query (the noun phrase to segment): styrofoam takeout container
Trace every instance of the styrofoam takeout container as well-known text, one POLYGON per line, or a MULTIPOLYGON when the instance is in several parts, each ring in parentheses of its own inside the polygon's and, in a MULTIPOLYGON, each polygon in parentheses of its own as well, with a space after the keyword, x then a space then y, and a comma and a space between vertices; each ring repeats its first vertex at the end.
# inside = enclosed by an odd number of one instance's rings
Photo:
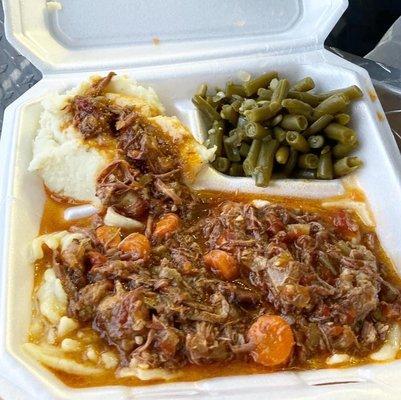
MULTIPOLYGON (((95 72, 103 73, 110 70, 128 74, 144 85, 151 85, 160 96, 170 114, 175 114, 187 124, 198 139, 202 138, 203 129, 200 117, 189 100, 200 82, 221 85, 230 77, 235 79, 239 70, 257 74, 274 68, 293 81, 308 75, 315 79, 318 89, 323 91, 354 84, 360 85, 365 98, 352 104, 352 124, 360 136, 362 145, 358 153, 367 164, 350 179, 366 193, 377 223, 377 232, 386 251, 401 273, 401 250, 399 245, 401 213, 399 202, 401 198, 401 158, 379 102, 370 100, 375 91, 366 71, 323 49, 323 41, 347 6, 347 0, 255 0, 248 2, 241 0, 219 0, 185 1, 163 0, 136 1, 120 0, 70 0, 62 2, 62 10, 53 2, 42 0, 4 0, 7 36, 10 42, 43 72, 43 80, 8 107, 5 113, 0 148, 0 218, 1 294, 0 373, 26 393, 26 399, 157 399, 193 398, 254 399, 265 397, 271 399, 401 399, 401 361, 351 368, 219 378, 190 383, 171 383, 142 387, 109 387, 85 389, 72 389, 66 386, 51 373, 21 351, 21 344, 26 341, 31 314, 31 295, 33 283, 33 270, 27 255, 30 242, 38 233, 45 197, 41 179, 26 171, 32 155, 32 141, 39 123, 40 99, 51 90, 63 91, 77 84, 95 72)), ((198 187, 306 197, 328 197, 344 192, 343 179, 328 182, 278 181, 266 189, 255 188, 251 179, 225 177, 208 168, 199 178, 198 187)), ((8 392, 0 394, 6 398, 16 398, 8 392)))

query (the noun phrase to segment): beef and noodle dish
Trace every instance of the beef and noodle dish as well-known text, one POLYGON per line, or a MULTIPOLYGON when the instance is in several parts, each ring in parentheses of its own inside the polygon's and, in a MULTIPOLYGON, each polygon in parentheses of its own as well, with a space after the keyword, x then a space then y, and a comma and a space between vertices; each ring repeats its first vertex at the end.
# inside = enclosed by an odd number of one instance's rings
POLYGON ((364 204, 363 194, 354 189, 339 199, 314 200, 254 197, 239 193, 197 192, 190 188, 198 172, 213 162, 215 149, 198 144, 178 118, 167 116, 154 90, 140 86, 128 78, 111 73, 104 77, 95 77, 63 95, 54 94, 44 98, 40 126, 35 141, 30 169, 42 178, 47 191, 40 233, 32 245, 35 272, 32 318, 28 341, 24 350, 71 386, 80 387, 110 384, 140 385, 169 380, 182 381, 227 375, 346 366, 397 358, 401 334, 399 323, 401 314, 400 284, 392 265, 382 250, 369 218, 351 205, 364 204))

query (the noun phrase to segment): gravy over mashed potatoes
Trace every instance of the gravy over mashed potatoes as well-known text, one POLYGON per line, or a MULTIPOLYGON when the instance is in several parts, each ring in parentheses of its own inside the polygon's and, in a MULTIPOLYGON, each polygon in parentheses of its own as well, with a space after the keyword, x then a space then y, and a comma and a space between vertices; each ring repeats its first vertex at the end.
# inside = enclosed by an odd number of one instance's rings
MULTIPOLYGON (((63 94, 55 93, 47 96, 42 102, 43 109, 40 120, 40 127, 34 142, 33 157, 29 167, 29 171, 36 171, 42 178, 47 189, 56 196, 76 202, 89 202, 99 206, 99 201, 95 194, 96 179, 101 170, 115 158, 118 157, 116 143, 112 136, 108 137, 106 142, 84 141, 81 133, 74 124, 68 109, 73 97, 85 94, 100 78, 95 76, 77 87, 63 94)), ((157 126, 176 143, 181 155, 188 182, 192 181, 203 165, 213 158, 213 149, 209 150, 194 140, 186 127, 175 117, 166 116, 164 107, 153 89, 140 86, 133 80, 123 75, 115 75, 111 74, 103 87, 103 93, 109 102, 120 107, 134 107, 151 124, 157 126)))

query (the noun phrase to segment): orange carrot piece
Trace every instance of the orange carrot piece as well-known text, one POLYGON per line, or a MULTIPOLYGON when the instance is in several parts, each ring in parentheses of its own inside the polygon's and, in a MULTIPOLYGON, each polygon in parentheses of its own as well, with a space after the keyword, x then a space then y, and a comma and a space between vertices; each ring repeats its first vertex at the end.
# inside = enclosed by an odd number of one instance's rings
POLYGON ((277 315, 262 315, 253 323, 248 332, 248 340, 254 344, 255 346, 251 354, 255 362, 259 363, 266 366, 273 367, 286 364, 290 360, 294 345, 294 337, 293 332, 289 324, 281 317, 277 315))
POLYGON ((172 213, 170 213, 163 215, 156 224, 153 232, 153 236, 158 239, 166 238, 170 236, 178 230, 180 226, 181 222, 180 218, 176 214, 172 213))
POLYGON ((148 260, 150 256, 151 247, 148 239, 145 235, 138 233, 132 233, 122 240, 118 247, 118 249, 125 253, 133 253, 137 254, 138 258, 145 259, 143 260, 148 260))
POLYGON ((216 249, 211 251, 204 255, 204 262, 207 267, 214 273, 220 277, 226 280, 233 280, 239 275, 239 271, 237 263, 233 256, 225 251, 216 249))

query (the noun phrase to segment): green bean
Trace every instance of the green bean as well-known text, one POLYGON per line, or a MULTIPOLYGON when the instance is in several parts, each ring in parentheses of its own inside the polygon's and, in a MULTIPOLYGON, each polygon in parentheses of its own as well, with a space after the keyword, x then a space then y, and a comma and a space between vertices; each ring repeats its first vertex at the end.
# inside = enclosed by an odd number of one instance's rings
POLYGON ((240 128, 236 128, 232 130, 231 130, 229 134, 230 136, 227 138, 225 140, 227 144, 233 147, 238 147, 242 144, 241 143, 245 137, 245 133, 244 129, 240 128))
POLYGON ((308 143, 312 149, 317 149, 323 147, 325 140, 323 136, 321 135, 313 135, 308 137, 308 143))
POLYGON ((273 138, 272 134, 270 132, 267 136, 262 139, 262 142, 266 142, 272 140, 273 138))
POLYGON ((243 85, 245 92, 246 96, 250 96, 254 94, 258 91, 259 88, 266 87, 270 82, 270 81, 278 76, 277 72, 273 71, 263 74, 256 78, 244 83, 243 85))
POLYGON ((214 131, 219 131, 223 133, 224 135, 225 128, 225 124, 224 120, 220 120, 222 119, 213 121, 212 125, 212 129, 216 130, 214 131))
POLYGON ((255 99, 244 99, 239 109, 239 112, 243 114, 247 111, 250 110, 257 108, 258 108, 258 104, 255 99))
POLYGON ((295 114, 302 115, 306 117, 310 117, 313 111, 313 108, 309 104, 297 99, 286 99, 281 102, 282 106, 287 109, 290 114, 295 114))
POLYGON ((254 122, 258 122, 266 120, 275 116, 281 108, 280 103, 271 101, 273 102, 271 102, 266 104, 260 107, 245 111, 245 115, 248 120, 254 122))
POLYGON ((241 157, 243 157, 245 158, 248 154, 250 150, 250 145, 247 143, 243 142, 241 145, 239 150, 241 157))
POLYGON ((256 186, 265 187, 269 184, 271 177, 273 169, 274 161, 274 156, 277 150, 278 145, 278 141, 274 139, 267 142, 263 142, 260 151, 258 159, 257 165, 254 172, 256 186))
POLYGON ((216 109, 217 113, 218 111, 224 102, 223 100, 224 98, 224 93, 222 92, 223 97, 217 95, 217 94, 214 96, 208 96, 206 97, 206 101, 210 104, 213 109, 216 109))
POLYGON ((241 106, 243 102, 243 100, 237 99, 235 100, 230 104, 233 110, 237 112, 239 112, 241 106))
POLYGON ((259 101, 262 100, 269 100, 270 102, 273 92, 273 91, 269 89, 263 88, 259 88, 257 92, 258 96, 257 100, 259 101))
POLYGON ((320 155, 317 170, 317 178, 319 179, 323 179, 328 180, 333 179, 333 166, 330 146, 325 146, 321 152, 320 155))
POLYGON ((290 148, 287 146, 280 146, 277 151, 275 155, 276 162, 283 165, 287 163, 289 156, 290 152, 290 148))
POLYGON ((213 99, 211 98, 214 96, 207 95, 205 98, 205 99, 210 105, 214 107, 213 99))
POLYGON ((212 166, 218 171, 222 173, 226 173, 229 170, 231 162, 226 158, 224 157, 215 157, 217 158, 213 161, 212 166))
POLYGON ((355 143, 357 139, 356 132, 349 128, 345 126, 335 123, 330 123, 324 130, 324 131, 329 139, 332 139, 337 141, 343 144, 347 144, 349 145, 355 143))
POLYGON ((268 129, 267 129, 260 124, 256 122, 248 122, 245 126, 244 128, 246 136, 252 139, 262 139, 266 137, 269 133, 268 129))
POLYGON ((198 88, 196 92, 196 95, 198 95, 202 97, 206 97, 207 93, 207 85, 203 83, 204 84, 201 84, 198 88))
POLYGON ((350 119, 350 115, 345 113, 335 114, 334 118, 336 122, 342 125, 347 125, 349 123, 350 119))
POLYGON ((344 144, 340 143, 336 144, 333 148, 333 154, 335 158, 340 158, 344 157, 348 155, 353 151, 358 148, 359 144, 358 140, 355 143, 351 144, 344 144))
POLYGON ((316 169, 318 166, 319 158, 317 155, 310 153, 306 153, 308 154, 303 154, 299 156, 298 161, 298 167, 302 168, 303 169, 316 169))
POLYGON ((286 114, 288 115, 284 115, 280 125, 283 128, 289 130, 301 131, 307 128, 308 122, 304 115, 300 115, 286 114))
POLYGON ((312 107, 316 107, 320 102, 321 100, 315 95, 310 93, 304 92, 299 92, 291 90, 288 93, 287 97, 290 98, 300 100, 312 106, 312 107))
POLYGON ((193 104, 198 108, 198 110, 205 114, 211 121, 216 120, 220 120, 221 118, 220 114, 217 112, 215 108, 211 105, 202 97, 198 95, 194 95, 192 99, 193 104))
POLYGON ((243 128, 248 122, 248 121, 244 116, 240 115, 238 119, 237 126, 239 128, 243 128))
POLYGON ((318 119, 325 114, 335 114, 343 111, 349 103, 349 100, 347 96, 343 94, 335 94, 323 100, 314 110, 313 115, 314 119, 318 119))
POLYGON ((277 125, 282 121, 283 117, 283 115, 281 114, 277 114, 276 116, 269 121, 268 120, 268 125, 271 127, 273 127, 277 125))
POLYGON ((298 155, 298 151, 291 147, 290 150, 289 158, 288 158, 287 162, 284 167, 283 172, 284 177, 290 177, 293 172, 293 171, 297 164, 298 155))
POLYGON ((224 92, 222 91, 218 91, 213 97, 212 95, 212 99, 213 103, 217 106, 220 105, 220 104, 226 96, 224 92))
POLYGON ((229 175, 234 176, 243 176, 244 174, 243 167, 241 163, 232 163, 228 171, 229 175))
POLYGON ((273 129, 273 132, 276 139, 281 143, 285 141, 286 139, 286 133, 288 133, 279 126, 275 126, 273 129))
POLYGON ((246 158, 243 163, 243 167, 244 171, 247 176, 252 176, 252 175, 257 164, 258 159, 262 143, 262 141, 258 139, 254 139, 251 144, 250 149, 248 153, 246 158))
POLYGON ((336 89, 328 92, 318 94, 317 96, 318 96, 320 100, 324 100, 336 94, 344 94, 349 100, 353 100, 358 99, 363 97, 363 93, 359 87, 355 85, 353 85, 348 87, 340 89, 336 89))
POLYGON ((203 145, 215 149, 216 160, 211 164, 219 171, 232 176, 253 176, 256 186, 267 186, 273 176, 302 178, 307 179, 330 179, 345 175, 360 167, 363 163, 359 158, 350 156, 359 145, 356 132, 348 126, 351 117, 345 110, 350 101, 363 97, 362 91, 355 85, 322 93, 310 93, 316 87, 313 79, 307 76, 291 85, 286 78, 279 79, 277 72, 271 71, 239 84, 227 80, 224 91, 216 87, 212 94, 207 84, 200 84, 192 100, 197 109, 205 115, 205 122, 213 124, 203 145))
POLYGON ((300 179, 316 179, 317 177, 317 173, 316 169, 300 169, 302 170, 297 170, 294 175, 295 178, 300 179))
POLYGON ((209 138, 208 136, 209 142, 208 147, 211 148, 215 146, 216 146, 215 156, 220 156, 222 155, 223 143, 223 129, 220 129, 222 128, 216 125, 218 124, 213 123, 213 127, 209 132, 209 138))
POLYGON ((344 157, 340 159, 334 163, 334 173, 336 177, 341 177, 350 173, 354 171, 359 168, 363 164, 361 160, 357 157, 353 156, 354 157, 344 157))
POLYGON ((308 152, 310 149, 309 145, 305 138, 298 132, 294 131, 288 131, 286 134, 286 140, 289 145, 296 150, 301 152, 304 153, 308 152))
POLYGON ((277 102, 280 104, 287 96, 289 89, 290 85, 288 80, 286 79, 280 79, 276 87, 273 91, 273 93, 271 99, 272 102, 277 102))
POLYGON ((269 85, 268 88, 274 91, 274 90, 277 86, 279 82, 278 76, 277 78, 272 79, 272 80, 269 85))
POLYGON ((239 162, 241 159, 239 152, 239 148, 232 145, 233 144, 229 142, 230 137, 225 137, 223 140, 223 144, 226 155, 229 160, 235 162, 239 162))
POLYGON ((305 136, 312 135, 322 130, 332 121, 334 117, 332 115, 326 114, 324 115, 323 115, 310 125, 304 132, 305 136))
POLYGON ((226 84, 225 93, 227 97, 232 97, 230 96, 237 95, 243 97, 247 96, 246 95, 244 88, 242 85, 231 83, 233 82, 227 82, 226 84))
POLYGON ((305 77, 292 86, 291 89, 293 91, 306 92, 314 88, 315 86, 315 84, 312 78, 308 77, 305 77))
POLYGON ((235 111, 231 105, 226 105, 228 104, 224 105, 223 104, 220 114, 223 119, 228 120, 231 124, 235 126, 237 123, 239 115, 238 112, 235 111))

